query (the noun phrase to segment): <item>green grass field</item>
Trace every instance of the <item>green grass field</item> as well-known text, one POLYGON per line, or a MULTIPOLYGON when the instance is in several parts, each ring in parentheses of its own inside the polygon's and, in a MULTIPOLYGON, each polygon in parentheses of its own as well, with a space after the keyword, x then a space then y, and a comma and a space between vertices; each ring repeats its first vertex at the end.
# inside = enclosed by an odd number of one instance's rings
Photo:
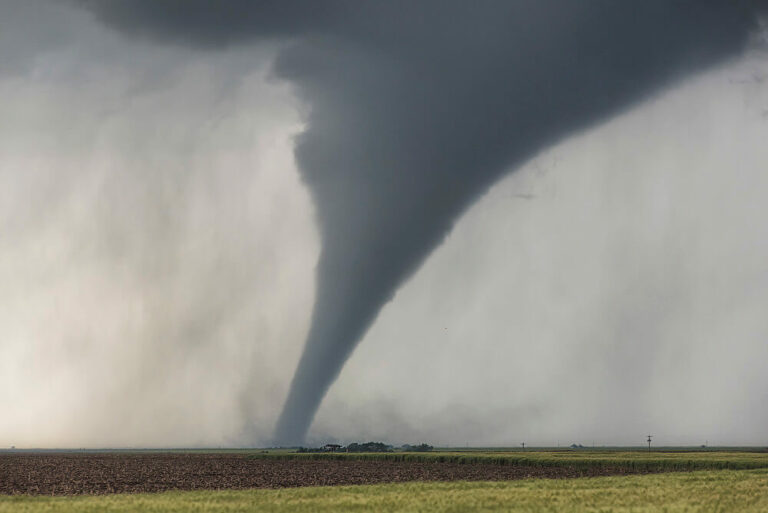
POLYGON ((689 513, 693 512, 746 513, 768 512, 768 469, 734 471, 728 470, 563 480, 531 480, 504 482, 411 483, 407 484, 267 490, 176 492, 149 494, 78 497, 0 497, 0 513, 52 512, 223 512, 232 513, 248 511, 273 512, 389 511, 450 512, 468 511, 577 512, 689 513))

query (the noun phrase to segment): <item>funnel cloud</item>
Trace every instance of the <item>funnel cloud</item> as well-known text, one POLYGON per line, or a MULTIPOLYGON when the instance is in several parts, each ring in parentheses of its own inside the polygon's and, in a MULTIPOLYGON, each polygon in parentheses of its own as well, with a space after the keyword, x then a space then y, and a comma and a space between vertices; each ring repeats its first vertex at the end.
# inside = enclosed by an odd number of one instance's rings
POLYGON ((235 1, 112 0, 79 2, 105 22, 137 36, 213 50, 260 40, 274 41, 279 47, 272 73, 290 82, 306 109, 306 129, 296 140, 295 153, 302 177, 313 199, 323 247, 316 270, 316 298, 308 337, 275 433, 275 443, 286 445, 302 443, 323 398, 379 312, 449 232, 459 216, 497 180, 531 156, 568 135, 631 107, 685 76, 740 54, 755 24, 757 3, 722 0, 548 0, 466 2, 457 0, 370 2, 348 1, 235 1))

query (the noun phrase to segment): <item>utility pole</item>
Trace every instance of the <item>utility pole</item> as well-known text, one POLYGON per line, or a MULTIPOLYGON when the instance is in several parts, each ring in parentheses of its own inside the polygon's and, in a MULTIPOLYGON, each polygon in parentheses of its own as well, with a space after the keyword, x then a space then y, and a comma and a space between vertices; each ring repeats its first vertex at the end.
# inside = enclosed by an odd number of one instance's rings
POLYGON ((649 434, 647 438, 648 448, 648 452, 651 452, 651 449, 652 435, 649 434))

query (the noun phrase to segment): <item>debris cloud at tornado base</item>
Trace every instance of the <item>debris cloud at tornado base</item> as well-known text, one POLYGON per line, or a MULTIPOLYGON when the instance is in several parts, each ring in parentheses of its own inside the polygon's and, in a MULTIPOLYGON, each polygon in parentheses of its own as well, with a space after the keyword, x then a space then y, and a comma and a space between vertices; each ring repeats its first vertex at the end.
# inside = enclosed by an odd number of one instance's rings
POLYGON ((276 444, 301 444, 326 392, 381 309, 451 229, 458 216, 504 174, 529 157, 563 137, 632 106, 680 78, 739 54, 755 24, 753 5, 722 0, 684 0, 612 1, 528 0, 473 3, 462 1, 328 2, 205 2, 141 1, 115 0, 84 3, 101 19, 129 33, 213 50, 256 40, 276 40, 279 46, 273 73, 293 84, 297 95, 307 106, 306 130, 297 139, 295 151, 301 174, 313 198, 323 247, 316 271, 316 297, 309 334, 275 433, 276 444))

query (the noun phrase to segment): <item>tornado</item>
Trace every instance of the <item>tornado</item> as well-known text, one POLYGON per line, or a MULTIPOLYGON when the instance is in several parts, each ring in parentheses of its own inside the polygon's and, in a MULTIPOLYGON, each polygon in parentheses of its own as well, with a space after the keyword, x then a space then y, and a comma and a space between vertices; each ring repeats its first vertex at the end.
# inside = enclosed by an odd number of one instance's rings
POLYGON ((316 271, 316 296, 308 337, 273 437, 276 445, 303 444, 321 401, 381 310, 451 230, 458 217, 496 181, 551 144, 617 114, 691 74, 740 54, 765 8, 765 1, 699 0, 483 0, 300 1, 106 0, 98 2, 80 1, 104 22, 133 35, 217 50, 261 42, 276 45, 274 76, 289 81, 306 109, 306 130, 296 139, 295 154, 301 175, 313 199, 322 248, 316 271))

